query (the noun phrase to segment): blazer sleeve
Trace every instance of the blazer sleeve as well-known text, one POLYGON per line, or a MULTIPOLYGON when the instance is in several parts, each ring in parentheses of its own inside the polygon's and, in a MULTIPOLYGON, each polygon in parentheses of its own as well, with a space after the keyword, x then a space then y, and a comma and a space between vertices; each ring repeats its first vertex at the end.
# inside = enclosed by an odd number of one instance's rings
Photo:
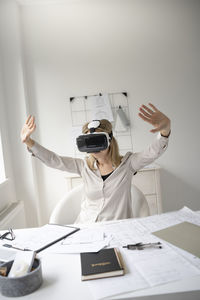
POLYGON ((140 152, 134 153, 132 154, 131 161, 131 166, 135 172, 142 168, 149 164, 150 164, 162 155, 166 150, 168 146, 168 138, 166 137, 161 136, 160 132, 159 134, 158 132, 157 138, 153 141, 151 145, 150 145, 144 150, 140 152))
POLYGON ((27 148, 29 152, 31 152, 33 156, 37 158, 43 162, 43 163, 49 167, 72 173, 75 173, 80 175, 84 165, 84 160, 82 159, 69 157, 61 156, 45 148, 36 142, 35 142, 32 148, 27 148))

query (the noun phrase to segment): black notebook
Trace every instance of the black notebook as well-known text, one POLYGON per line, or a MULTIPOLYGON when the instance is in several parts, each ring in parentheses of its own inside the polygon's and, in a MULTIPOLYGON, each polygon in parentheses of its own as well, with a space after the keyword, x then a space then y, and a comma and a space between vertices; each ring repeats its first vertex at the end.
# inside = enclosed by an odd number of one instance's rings
POLYGON ((92 252, 82 253, 80 254, 81 264, 82 274, 81 279, 84 280, 94 279, 108 277, 123 275, 124 275, 124 269, 120 258, 120 254, 116 248, 111 248, 107 249, 103 249, 96 253, 92 252))

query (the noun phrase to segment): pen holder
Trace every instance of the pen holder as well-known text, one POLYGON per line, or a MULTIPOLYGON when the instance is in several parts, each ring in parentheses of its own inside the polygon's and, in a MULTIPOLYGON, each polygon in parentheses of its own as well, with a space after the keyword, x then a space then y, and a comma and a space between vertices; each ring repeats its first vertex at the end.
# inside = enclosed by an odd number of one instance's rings
MULTIPOLYGON (((1 276, 0 274, 0 290, 2 295, 9 297, 17 297, 26 295, 31 293, 38 289, 41 286, 42 282, 42 273, 41 262, 39 259, 35 259, 32 268, 32 270, 25 275, 23 276, 17 277, 13 277, 1 276)), ((8 274, 14 261, 10 261, 5 263, 0 267, 7 267, 7 274, 8 274)))

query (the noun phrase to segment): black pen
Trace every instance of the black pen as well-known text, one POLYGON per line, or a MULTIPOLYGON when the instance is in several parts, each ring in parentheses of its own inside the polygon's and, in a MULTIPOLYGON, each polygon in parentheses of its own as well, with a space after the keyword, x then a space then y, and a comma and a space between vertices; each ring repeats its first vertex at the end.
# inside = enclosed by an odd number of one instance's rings
POLYGON ((142 244, 144 243, 129 244, 125 246, 122 247, 125 248, 126 248, 130 250, 142 250, 146 248, 157 248, 161 249, 162 248, 161 243, 162 242, 157 242, 155 243, 150 243, 142 244))

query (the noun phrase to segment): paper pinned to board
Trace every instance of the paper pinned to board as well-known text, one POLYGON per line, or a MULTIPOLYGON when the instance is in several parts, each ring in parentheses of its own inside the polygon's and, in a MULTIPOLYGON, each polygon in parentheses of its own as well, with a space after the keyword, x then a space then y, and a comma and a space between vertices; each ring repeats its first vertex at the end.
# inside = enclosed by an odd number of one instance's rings
POLYGON ((110 101, 108 94, 102 94, 104 95, 92 96, 92 117, 93 120, 97 120, 106 119, 112 122, 114 121, 110 101))
POLYGON ((158 237, 182 249, 187 251, 200 258, 200 238, 199 240, 200 234, 200 226, 197 225, 189 222, 183 222, 176 225, 172 226, 166 228, 152 233, 153 234, 158 237))

